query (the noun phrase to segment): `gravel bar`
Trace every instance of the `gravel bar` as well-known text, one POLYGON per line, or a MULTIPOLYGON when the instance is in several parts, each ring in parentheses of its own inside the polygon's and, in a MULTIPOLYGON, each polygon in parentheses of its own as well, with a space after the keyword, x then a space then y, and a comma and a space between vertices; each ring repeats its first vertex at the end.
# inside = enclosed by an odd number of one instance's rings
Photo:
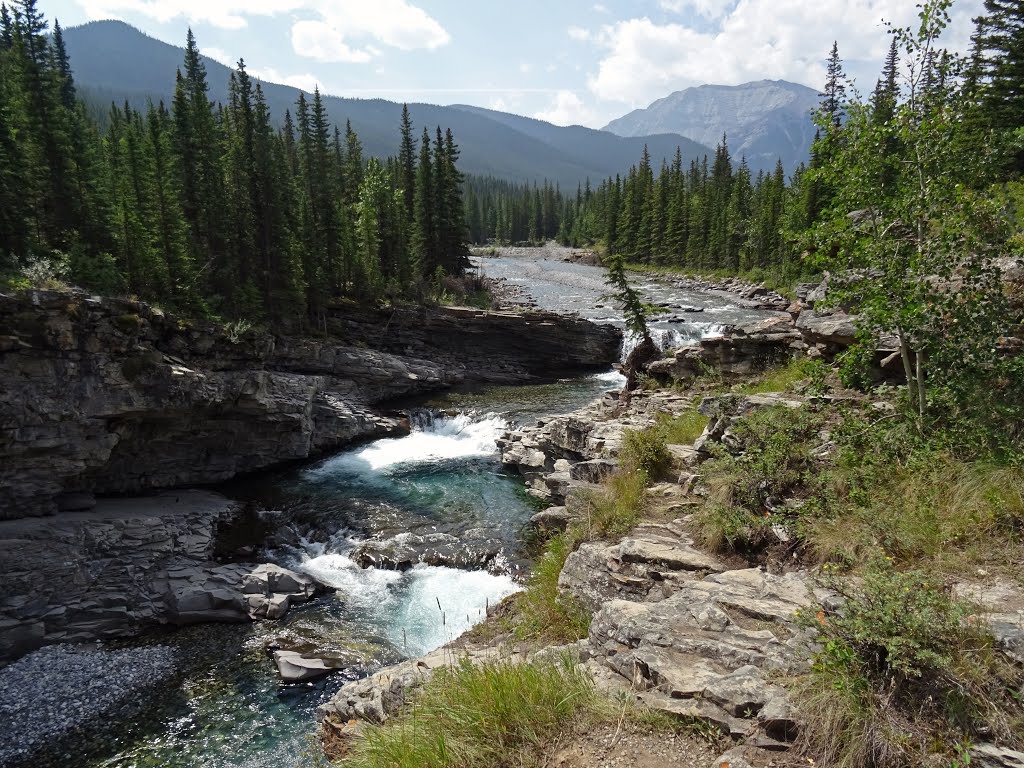
POLYGON ((0 742, 0 768, 35 765, 35 756, 44 749, 49 751, 65 741, 101 726, 107 719, 114 728, 119 717, 128 715, 176 673, 178 667, 174 649, 164 646, 119 650, 105 649, 92 644, 50 646, 34 652, 0 670, 0 720, 4 725, 4 737, 0 742))

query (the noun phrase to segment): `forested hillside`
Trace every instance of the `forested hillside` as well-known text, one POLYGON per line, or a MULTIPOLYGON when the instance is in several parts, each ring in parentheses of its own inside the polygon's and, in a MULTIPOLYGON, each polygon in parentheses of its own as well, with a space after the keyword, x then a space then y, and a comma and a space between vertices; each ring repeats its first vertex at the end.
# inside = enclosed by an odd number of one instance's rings
POLYGON ((372 300, 385 295, 421 297, 435 274, 460 273, 466 257, 459 152, 453 134, 438 127, 414 137, 408 109, 393 127, 401 149, 397 156, 365 161, 359 138, 350 126, 331 126, 319 92, 308 101, 300 92, 292 110, 273 116, 260 83, 253 83, 242 62, 229 76, 226 102, 211 101, 207 72, 191 32, 171 103, 149 103, 142 111, 128 103, 112 105, 103 131, 79 98, 60 26, 47 36, 47 25, 34 0, 23 0, 13 9, 2 6, 0 35, 0 267, 68 280, 104 293, 126 293, 191 312, 277 321, 315 317, 327 301, 341 297, 372 300))
MULTIPOLYGON (((449 126, 458 137, 462 153, 460 166, 464 172, 532 183, 547 179, 569 189, 589 177, 596 180, 623 171, 638 157, 645 141, 655 159, 670 158, 680 144, 687 159, 704 155, 708 148, 672 133, 633 139, 578 126, 564 127, 494 111, 456 106, 409 104, 417 134, 421 127, 449 126)), ((83 96, 102 110, 102 120, 110 102, 127 102, 143 111, 149 99, 170 101, 175 90, 174 71, 182 59, 183 50, 152 38, 120 21, 99 21, 66 30, 65 40, 83 96)), ((350 120, 368 155, 387 156, 398 151, 398 139, 394 129, 403 105, 381 99, 343 98, 321 94, 328 120, 341 125, 350 120)), ((275 129, 279 126, 286 108, 293 108, 297 95, 296 88, 272 83, 261 83, 275 129)), ((208 75, 210 100, 227 103, 230 67, 202 56, 208 75)))
POLYGON ((780 163, 773 172, 752 174, 744 158, 734 156, 724 136, 712 156, 687 161, 679 154, 659 167, 645 151, 627 174, 580 185, 575 191, 473 178, 465 196, 472 240, 537 240, 554 237, 571 246, 590 245, 634 263, 695 271, 740 272, 792 281, 802 275, 882 264, 907 290, 934 270, 940 275, 964 268, 959 261, 981 248, 987 256, 1021 256, 1022 148, 1024 101, 1018 58, 1024 50, 1021 13, 1000 0, 986 0, 987 14, 979 18, 971 57, 961 58, 938 46, 946 15, 944 3, 920 30, 895 30, 875 88, 865 99, 857 95, 845 76, 838 45, 830 50, 810 161, 787 176, 780 163), (905 281, 894 273, 903 270, 916 274, 905 281))

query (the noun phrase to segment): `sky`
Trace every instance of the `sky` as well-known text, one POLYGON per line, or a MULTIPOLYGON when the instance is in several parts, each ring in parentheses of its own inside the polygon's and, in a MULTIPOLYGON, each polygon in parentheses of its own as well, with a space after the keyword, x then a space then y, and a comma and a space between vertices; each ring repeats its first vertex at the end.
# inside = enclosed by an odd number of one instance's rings
MULTIPOLYGON (((820 89, 824 79, 824 61, 835 39, 845 68, 863 93, 872 90, 889 44, 883 20, 902 27, 915 23, 917 10, 912 0, 613 0, 281 0, 40 0, 40 10, 66 27, 98 19, 121 19, 164 41, 181 46, 190 25, 204 54, 230 65, 243 57, 250 72, 261 79, 334 95, 442 104, 469 104, 531 116, 561 125, 578 124, 599 128, 612 119, 680 89, 707 83, 731 85, 761 79, 785 79, 820 89)), ((966 50, 973 19, 981 10, 982 0, 957 0, 944 43, 949 49, 966 50)))

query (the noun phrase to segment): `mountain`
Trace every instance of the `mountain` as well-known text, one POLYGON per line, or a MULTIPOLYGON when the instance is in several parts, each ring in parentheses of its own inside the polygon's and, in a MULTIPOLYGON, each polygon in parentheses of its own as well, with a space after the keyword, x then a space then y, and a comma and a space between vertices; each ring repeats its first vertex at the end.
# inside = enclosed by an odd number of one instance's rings
POLYGON ((811 115, 819 103, 819 94, 812 88, 785 81, 762 80, 735 86, 704 85, 679 91, 611 122, 603 129, 624 137, 642 137, 650 134, 677 133, 709 146, 716 146, 725 133, 731 155, 736 159, 744 155, 753 171, 762 170, 771 171, 780 157, 787 171, 793 171, 799 163, 807 161, 815 130, 811 115))
MULTIPOLYGON (((641 138, 627 137, 577 126, 561 127, 537 120, 468 106, 442 106, 410 103, 409 107, 417 137, 425 124, 433 135, 434 127, 451 128, 461 149, 460 168, 465 173, 493 176, 521 182, 549 180, 571 190, 588 177, 593 183, 625 171, 639 160, 645 142, 655 164, 672 157, 680 145, 685 158, 699 157, 712 150, 682 136, 665 134, 641 138)), ((102 111, 112 102, 126 101, 143 108, 148 99, 170 101, 173 94, 176 70, 183 65, 184 49, 157 40, 120 21, 99 21, 64 30, 64 37, 77 85, 85 98, 102 111)), ((347 119, 361 139, 365 154, 381 156, 398 153, 401 104, 379 99, 358 99, 324 96, 324 104, 332 121, 343 128, 347 119)), ((287 108, 293 111, 299 90, 289 86, 263 82, 264 93, 274 119, 281 120, 287 108)), ((225 102, 231 69, 205 56, 211 100, 225 102)), ((254 59, 248 64, 257 69, 260 63, 254 59)))

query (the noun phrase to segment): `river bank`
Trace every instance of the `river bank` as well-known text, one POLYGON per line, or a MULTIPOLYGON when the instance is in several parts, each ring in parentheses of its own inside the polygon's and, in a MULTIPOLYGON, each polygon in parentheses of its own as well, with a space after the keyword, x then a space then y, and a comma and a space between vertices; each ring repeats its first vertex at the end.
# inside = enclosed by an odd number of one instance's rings
MULTIPOLYGON (((861 553, 864 568, 840 577, 828 574, 837 565, 826 545, 852 553, 913 512, 894 508, 882 522, 850 518, 837 539, 828 516, 817 518, 808 510, 820 503, 806 481, 775 474, 758 440, 773 441, 773 457, 807 457, 824 478, 846 445, 836 431, 852 412, 863 430, 874 421, 893 418, 890 400, 842 390, 833 380, 823 389, 792 367, 747 378, 725 392, 712 379, 686 391, 638 391, 625 407, 614 397, 506 434, 501 441, 503 463, 521 473, 550 507, 533 518, 543 535, 554 537, 544 557, 557 558, 478 630, 449 649, 344 686, 319 712, 336 750, 347 745, 361 755, 365 729, 386 743, 391 722, 401 723, 413 745, 418 737, 404 714, 406 703, 437 695, 431 681, 454 665, 473 664, 492 677, 502 665, 543 665, 568 655, 600 691, 619 703, 617 736, 633 707, 698 726, 682 738, 692 746, 673 765, 754 767, 823 764, 821 748, 840 749, 834 717, 853 717, 841 701, 807 698, 814 685, 832 685, 834 670, 824 666, 821 632, 845 631, 844 614, 852 601, 893 600, 908 623, 895 629, 874 629, 874 621, 889 621, 862 608, 860 632, 896 632, 896 641, 928 642, 933 633, 945 633, 936 649, 988 670, 1012 690, 1019 685, 1024 643, 1024 586, 1019 580, 1020 543, 1011 535, 991 538, 980 530, 958 534, 988 544, 984 554, 960 541, 961 553, 948 552, 940 565, 926 553, 900 552, 907 577, 861 553), (921 606, 944 600, 966 612, 962 625, 914 624, 938 619, 921 606), (898 595, 863 597, 864 579, 899 583, 898 595), (580 635, 572 635, 575 620, 552 630, 551 617, 580 610, 587 616, 580 635), (621 504, 641 460, 649 478, 625 508, 621 504), (972 659, 984 636, 1002 659, 989 668, 987 651, 972 659), (768 495, 747 512, 740 487, 768 495), (925 566, 939 568, 946 583, 923 576, 925 566), (718 756, 712 761, 705 753, 709 732, 718 756), (926 596, 914 594, 904 580, 911 579, 926 596), (547 613, 536 623, 537 600, 547 613), (721 504, 736 504, 725 518, 721 504)), ((880 702, 881 717, 913 719, 904 729, 934 730, 936 742, 902 745, 907 760, 892 765, 924 765, 925 755, 949 755, 960 749, 949 728, 971 728, 970 764, 1002 768, 1020 765, 1019 708, 995 689, 990 719, 955 726, 940 713, 914 711, 914 702, 880 702)), ((583 724, 567 716, 561 736, 543 748, 560 765, 576 765, 570 755, 595 751, 586 733, 593 726, 582 709, 583 724)), ((667 739, 665 730, 633 737, 639 753, 667 739)), ((971 504, 955 484, 935 492, 961 495, 949 514, 960 517, 971 504)), ((884 735, 868 735, 863 742, 898 748, 884 735)), ((889 506, 885 480, 869 487, 889 506)), ((921 684, 929 691, 942 684, 928 672, 921 684)))
MULTIPOLYGON (((60 502, 56 515, 9 520, 3 536, 5 581, 15 587, 4 599, 6 652, 13 657, 41 643, 107 637, 94 659, 96 681, 110 673, 102 661, 107 650, 168 647, 177 661, 170 683, 153 674, 155 688, 172 690, 130 725, 117 718, 66 716, 94 738, 84 755, 111 755, 111 744, 133 745, 116 756, 126 764, 249 765, 292 759, 312 729, 311 711, 327 697, 330 679, 353 677, 450 641, 517 586, 522 526, 536 510, 511 477, 502 476, 494 439, 511 425, 576 408, 617 384, 617 373, 539 384, 590 360, 619 359, 617 330, 541 310, 517 314, 448 310, 435 320, 391 314, 374 319, 351 313, 328 321, 331 338, 300 344, 251 329, 196 326, 135 303, 99 302, 79 296, 34 294, 12 314, 5 364, 8 409, 24 404, 30 387, 54 403, 63 398, 72 404, 46 417, 61 436, 14 457, 33 461, 40 487, 20 498, 60 502), (121 463, 161 456, 193 475, 225 470, 217 452, 231 457, 257 442, 264 457, 318 445, 330 457, 314 464, 248 475, 218 489, 232 498, 194 491, 111 503, 96 495, 101 486, 67 487, 66 477, 88 481, 104 475, 77 459, 61 461, 61 451, 110 450, 108 437, 81 444, 63 420, 124 443, 121 463), (322 419, 334 430, 354 404, 390 426, 394 436, 335 454, 316 440, 320 400, 330 407, 322 419), (309 602, 268 587, 252 595, 260 610, 283 619, 253 623, 244 584, 261 562, 274 562, 327 587, 328 593, 309 602), (327 676, 311 683, 281 683, 280 660, 327 676), (426 393, 472 382, 478 386, 410 412, 426 393), (399 414, 378 416, 376 410, 397 394, 406 395, 404 425, 399 414), (216 628, 203 624, 169 633, 158 625, 211 619, 236 622, 216 628), (287 376, 302 383, 299 397, 282 399, 276 382, 287 376), (216 382, 266 382, 238 396, 216 382), (126 377, 123 362, 146 355, 146 366, 126 377), (135 640, 117 639, 150 623, 158 628, 135 640), (269 429, 243 435, 244 425, 263 422, 269 429), (484 381, 519 384, 479 391, 484 381), (304 444, 284 438, 292 430, 307 437, 304 444), (63 391, 56 381, 65 373, 75 376, 63 391), (222 722, 216 710, 236 712, 232 722, 222 722), (186 462, 195 439, 206 446, 186 462), (441 364, 410 356, 429 351, 441 364), (296 406, 274 417, 282 403, 296 406)), ((12 433, 19 441, 43 439, 42 432, 28 424, 12 433)))

